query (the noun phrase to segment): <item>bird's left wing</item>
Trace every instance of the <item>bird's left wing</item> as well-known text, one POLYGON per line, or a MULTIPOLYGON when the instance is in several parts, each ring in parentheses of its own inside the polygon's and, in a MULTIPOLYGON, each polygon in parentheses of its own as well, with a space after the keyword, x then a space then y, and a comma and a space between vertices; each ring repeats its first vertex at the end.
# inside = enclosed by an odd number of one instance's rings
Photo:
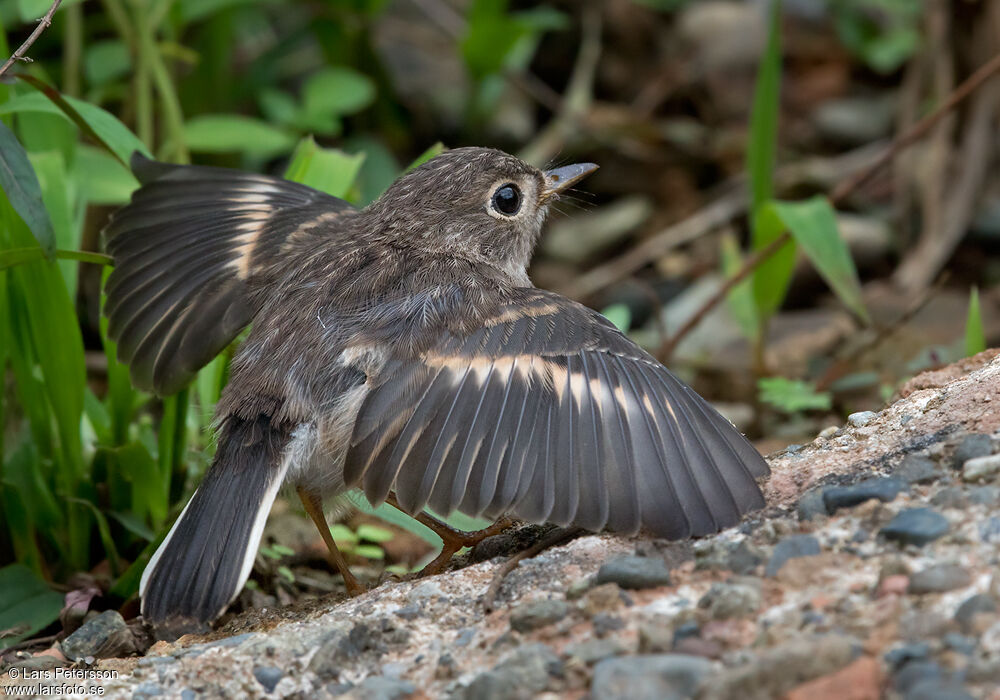
POLYGON ((743 514, 764 504, 756 479, 768 473, 767 463, 744 437, 704 400, 594 311, 544 290, 525 289, 493 313, 471 334, 440 332, 430 349, 414 357, 390 357, 359 412, 345 466, 345 482, 362 487, 368 499, 377 504, 393 489, 402 507, 413 514, 428 505, 440 513, 461 512, 492 517, 509 514, 525 520, 633 533, 642 527, 662 537, 676 538, 710 533, 736 523, 743 514))

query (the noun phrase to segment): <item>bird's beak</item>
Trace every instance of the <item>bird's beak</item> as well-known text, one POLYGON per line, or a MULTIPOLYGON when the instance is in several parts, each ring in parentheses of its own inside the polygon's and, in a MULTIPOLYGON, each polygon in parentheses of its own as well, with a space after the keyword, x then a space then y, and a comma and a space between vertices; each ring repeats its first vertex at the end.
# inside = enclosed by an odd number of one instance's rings
POLYGON ((577 182, 598 169, 598 165, 591 163, 580 163, 565 166, 550 170, 544 172, 546 188, 543 194, 543 199, 547 199, 552 196, 560 194, 577 182))

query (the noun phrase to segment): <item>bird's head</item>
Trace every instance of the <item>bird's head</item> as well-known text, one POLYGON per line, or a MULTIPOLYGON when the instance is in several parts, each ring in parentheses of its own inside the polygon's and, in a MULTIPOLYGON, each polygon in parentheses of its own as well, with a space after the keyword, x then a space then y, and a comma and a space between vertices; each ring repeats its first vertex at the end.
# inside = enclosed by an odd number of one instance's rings
POLYGON ((563 191, 599 167, 588 162, 543 171, 499 150, 471 147, 450 150, 434 158, 397 180, 368 211, 378 219, 377 229, 401 241, 492 266, 522 279, 550 205, 563 191))

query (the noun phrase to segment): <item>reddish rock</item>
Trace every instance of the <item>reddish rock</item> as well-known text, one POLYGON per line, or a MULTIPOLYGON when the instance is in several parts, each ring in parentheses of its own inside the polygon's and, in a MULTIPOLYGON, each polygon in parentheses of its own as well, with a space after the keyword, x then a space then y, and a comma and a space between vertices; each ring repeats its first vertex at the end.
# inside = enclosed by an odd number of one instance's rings
POLYGON ((882 671, 878 661, 870 656, 862 656, 850 664, 836 672, 809 681, 798 686, 787 693, 784 700, 880 700, 882 685, 882 671))

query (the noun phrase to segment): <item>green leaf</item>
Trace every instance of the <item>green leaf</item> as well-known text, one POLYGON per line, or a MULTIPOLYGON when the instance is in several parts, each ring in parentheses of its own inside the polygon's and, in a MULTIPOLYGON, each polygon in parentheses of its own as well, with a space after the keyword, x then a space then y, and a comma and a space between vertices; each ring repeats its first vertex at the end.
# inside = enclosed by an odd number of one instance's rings
MULTIPOLYGON (((4 250, 0 250, 0 270, 29 262, 44 260, 44 253, 41 248, 35 247, 28 248, 16 248, 4 250)), ((111 257, 104 254, 86 251, 56 250, 55 258, 105 265, 111 265, 113 261, 111 257)))
POLYGON ((870 322, 870 317, 865 307, 857 271, 847 246, 839 233, 835 211, 826 197, 818 196, 799 202, 772 202, 769 207, 788 230, 819 273, 846 306, 865 322, 870 322))
MULTIPOLYGON (((788 291, 794 271, 796 252, 795 240, 791 239, 757 267, 752 276, 753 295, 760 323, 762 323, 780 308, 788 291)), ((762 206, 753 218, 753 248, 758 250, 768 245, 784 233, 785 225, 772 207, 762 206)))
MULTIPOLYGON (((756 341, 760 337, 761 328, 753 293, 753 279, 752 275, 732 288, 727 296, 727 305, 730 313, 748 339, 756 341)), ((727 233, 722 237, 721 250, 722 270, 725 277, 731 277, 741 268, 742 260, 738 243, 732 233, 727 233)))
POLYGON ((286 579, 290 583, 295 583, 295 577, 293 573, 288 566, 282 565, 277 568, 277 573, 286 579))
MULTIPOLYGON (((771 0, 767 44, 758 68, 749 132, 749 142, 747 150, 747 169, 750 179, 751 201, 751 212, 755 212, 772 196, 780 98, 781 68, 781 0, 771 0)), ((758 244, 755 237, 754 246, 758 249, 763 246, 758 244)))
POLYGON ((358 527, 356 532, 358 539, 371 542, 378 543, 388 542, 393 539, 394 535, 390 530, 366 523, 363 523, 358 527))
POLYGON ((981 313, 978 288, 974 286, 970 289, 970 294, 965 333, 965 355, 970 357, 986 349, 987 345, 981 313))
POLYGON ((28 227, 48 259, 53 259, 56 246, 56 237, 51 221, 42 201, 42 194, 39 181, 25 151, 11 130, 0 121, 0 185, 14 209, 28 227))
POLYGON ((292 149, 295 143, 295 138, 290 132, 270 125, 260 120, 240 115, 230 114, 210 114, 191 118, 184 125, 185 140, 190 150, 198 152, 217 153, 238 152, 261 158, 269 158, 286 153, 292 149))
POLYGON ((39 91, 39 95, 21 95, 0 105, 0 114, 35 111, 60 114, 74 123, 90 137, 120 160, 123 164, 127 164, 133 152, 138 151, 151 158, 148 148, 125 125, 114 116, 102 108, 79 99, 62 95, 52 87, 32 76, 23 74, 18 76, 39 91))
POLYGON ((530 33, 530 27, 507 14, 507 0, 473 0, 467 15, 467 30, 465 36, 460 43, 462 54, 472 76, 478 80, 501 71, 520 39, 530 33))
POLYGON ((365 158, 364 154, 350 155, 336 149, 319 148, 311 136, 301 140, 294 153, 285 175, 286 179, 304 184, 337 197, 346 198, 361 168, 365 158))
POLYGON ((339 523, 331 526, 330 528, 331 534, 338 545, 341 543, 345 543, 352 546, 358 542, 358 538, 357 534, 345 525, 339 523))
POLYGON ((363 544, 355 547, 353 553, 368 559, 379 560, 384 559, 385 553, 383 549, 377 545, 369 545, 363 544))
POLYGON ((601 313, 606 318, 618 328, 622 333, 627 333, 631 326, 631 310, 625 303, 616 303, 605 308, 601 313))
POLYGON ((406 173, 416 168, 444 152, 446 149, 443 143, 439 141, 434 144, 427 149, 420 155, 406 168, 406 173))
POLYGON ((0 632, 5 633, 0 639, 0 649, 4 649, 25 639, 57 620, 64 603, 63 596, 52 590, 28 568, 20 564, 12 564, 0 569, 0 632))
POLYGON ((305 83, 302 94, 304 113, 307 118, 349 115, 360 111, 372 104, 376 94, 374 82, 365 75, 349 68, 339 66, 325 68, 313 74, 305 83))
POLYGON ((99 205, 120 205, 128 202, 133 191, 138 188, 139 183, 133 174, 118 160, 103 150, 82 144, 77 151, 70 175, 79 190, 81 199, 84 203, 99 205))
POLYGON ((131 74, 132 70, 130 52, 125 42, 120 39, 92 42, 87 48, 84 57, 84 74, 90 86, 100 86, 131 74))
POLYGON ((761 401, 787 413, 792 413, 808 410, 830 410, 832 403, 832 398, 829 392, 817 392, 814 383, 780 377, 758 379, 758 385, 759 397, 761 401))

